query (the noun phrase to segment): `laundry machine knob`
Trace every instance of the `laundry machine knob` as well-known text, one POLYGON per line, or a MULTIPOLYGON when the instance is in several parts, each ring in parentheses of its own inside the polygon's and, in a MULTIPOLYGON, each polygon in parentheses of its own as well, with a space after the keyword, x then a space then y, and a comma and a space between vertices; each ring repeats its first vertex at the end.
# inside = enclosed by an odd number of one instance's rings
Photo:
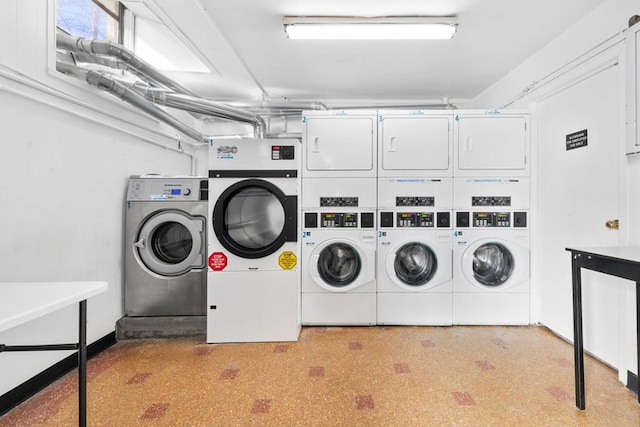
POLYGON ((183 191, 183 195, 188 196, 191 194, 191 189, 189 188, 185 188, 183 191))

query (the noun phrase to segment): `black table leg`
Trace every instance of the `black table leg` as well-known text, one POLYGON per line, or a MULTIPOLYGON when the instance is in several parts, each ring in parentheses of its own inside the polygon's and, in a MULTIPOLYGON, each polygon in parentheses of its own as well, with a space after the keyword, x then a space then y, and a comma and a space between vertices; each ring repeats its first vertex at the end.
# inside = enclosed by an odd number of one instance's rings
POLYGON ((86 334, 86 323, 87 303, 86 299, 79 302, 79 330, 78 353, 79 385, 79 427, 86 427, 86 406, 87 402, 86 391, 87 386, 86 383, 87 359, 86 334))
POLYGON ((637 400, 640 404, 640 282, 636 282, 636 324, 637 354, 637 373, 638 389, 637 400))
POLYGON ((584 371, 583 337, 582 324, 582 307, 581 284, 581 278, 580 259, 581 255, 572 254, 572 274, 573 296, 573 311, 574 333, 574 350, 575 382, 576 406, 581 410, 585 410, 585 394, 584 371))

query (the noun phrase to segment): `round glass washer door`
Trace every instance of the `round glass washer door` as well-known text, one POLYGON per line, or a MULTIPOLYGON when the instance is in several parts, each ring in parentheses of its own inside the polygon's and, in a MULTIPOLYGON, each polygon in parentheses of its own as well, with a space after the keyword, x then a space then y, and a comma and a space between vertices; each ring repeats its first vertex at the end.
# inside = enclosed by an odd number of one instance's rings
POLYGON ((402 283, 411 287, 419 287, 428 283, 433 277, 437 270, 438 265, 436 256, 433 250, 423 243, 417 242, 410 242, 401 246, 395 253, 393 265, 395 275, 402 283))
POLYGON ((472 270, 474 279, 479 283, 485 286, 492 288, 498 287, 504 284, 512 275, 515 265, 513 254, 502 244, 495 242, 489 242, 481 245, 473 252, 472 270))
POLYGON ((203 252, 205 219, 201 217, 193 217, 181 211, 163 211, 154 215, 144 222, 139 231, 137 240, 133 244, 134 248, 143 264, 154 273, 165 276, 175 276, 183 274, 194 268, 204 268, 204 256, 203 252))
POLYGON ((318 257, 317 264, 318 273, 323 282, 329 286, 338 290, 346 287, 353 283, 359 276, 362 268, 362 261, 356 249, 347 243, 343 242, 336 242, 328 245, 321 250, 318 257))

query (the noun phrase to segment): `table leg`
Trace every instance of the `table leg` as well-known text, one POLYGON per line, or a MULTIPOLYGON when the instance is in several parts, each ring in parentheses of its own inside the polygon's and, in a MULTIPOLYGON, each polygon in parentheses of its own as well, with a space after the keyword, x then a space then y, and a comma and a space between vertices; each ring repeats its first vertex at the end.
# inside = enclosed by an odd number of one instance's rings
POLYGON ((79 304, 79 336, 78 347, 79 391, 79 427, 86 427, 86 405, 87 401, 86 394, 87 382, 86 378, 87 366, 86 328, 87 300, 82 300, 79 304))
POLYGON ((582 324, 582 307, 581 282, 580 255, 572 254, 572 275, 573 297, 573 311, 574 333, 574 354, 575 376, 575 383, 576 405, 578 409, 585 410, 585 395, 584 372, 583 337, 582 324))
POLYGON ((636 347, 637 355, 637 390, 638 388, 637 399, 638 403, 640 403, 640 282, 636 282, 636 329, 637 349, 636 347))

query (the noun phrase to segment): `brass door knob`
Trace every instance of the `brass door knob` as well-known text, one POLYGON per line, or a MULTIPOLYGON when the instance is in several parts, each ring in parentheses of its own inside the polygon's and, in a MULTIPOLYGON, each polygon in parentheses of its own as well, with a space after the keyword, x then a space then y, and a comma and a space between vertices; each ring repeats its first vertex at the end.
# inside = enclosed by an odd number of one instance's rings
POLYGON ((617 230, 619 229, 619 220, 617 219, 613 219, 615 220, 610 220, 605 223, 606 227, 610 229, 617 230))

